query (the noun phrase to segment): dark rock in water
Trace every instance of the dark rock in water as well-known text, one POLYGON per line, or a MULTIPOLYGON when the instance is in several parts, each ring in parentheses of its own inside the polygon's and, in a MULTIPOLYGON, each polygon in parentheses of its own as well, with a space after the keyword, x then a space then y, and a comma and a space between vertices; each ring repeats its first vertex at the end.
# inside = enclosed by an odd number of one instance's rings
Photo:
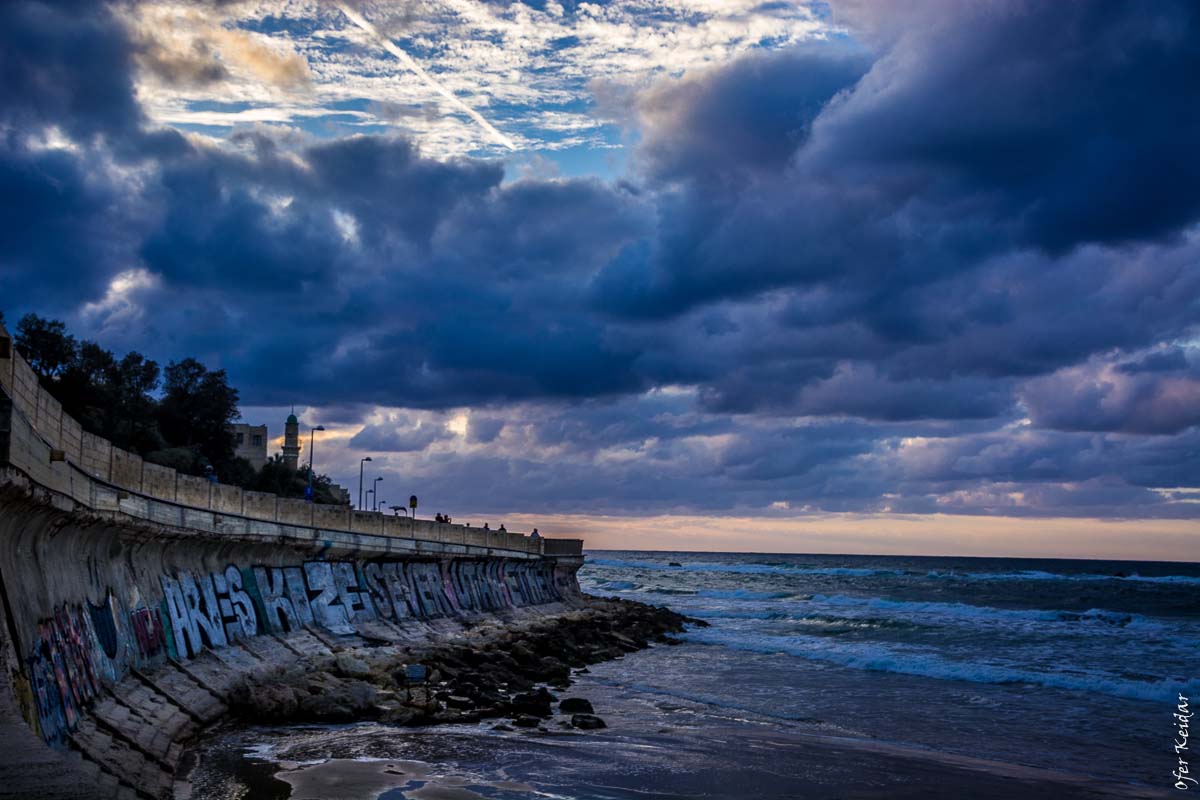
POLYGON ((549 682, 565 680, 569 678, 570 671, 568 667, 556 658, 548 656, 539 660, 538 667, 538 671, 542 675, 543 679, 549 682))
POLYGON ((560 711, 567 714, 589 714, 593 713, 594 709, 591 703, 585 698, 565 698, 559 705, 560 711))
POLYGON ((492 726, 492 730, 500 731, 505 732, 510 732, 514 730, 514 728, 505 724, 501 723, 492 726))
POLYGON ((673 567, 682 567, 682 563, 673 561, 669 562, 668 566, 673 567))
POLYGON ((533 692, 522 693, 514 696, 510 704, 510 708, 514 713, 532 715, 540 717, 548 717, 552 715, 551 706, 555 699, 554 695, 543 687, 533 692))
POLYGON ((578 729, 587 730, 602 729, 607 727, 606 723, 600 718, 591 714, 576 714, 572 716, 571 722, 572 726, 578 729))
POLYGON ((448 695, 444 700, 445 704, 450 708, 457 709, 469 709, 475 707, 475 702, 469 698, 456 695, 448 695))
POLYGON ((513 719, 513 725, 525 728, 536 728, 540 723, 540 719, 536 716, 525 714, 521 714, 513 719))

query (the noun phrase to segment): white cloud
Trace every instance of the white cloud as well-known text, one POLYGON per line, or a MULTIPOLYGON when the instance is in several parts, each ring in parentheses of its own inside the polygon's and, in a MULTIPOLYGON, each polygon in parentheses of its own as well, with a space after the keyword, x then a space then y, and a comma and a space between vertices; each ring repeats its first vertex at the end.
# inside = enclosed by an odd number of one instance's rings
MULTIPOLYGON (((506 4, 461 0, 439 0, 425 3, 355 3, 356 10, 420 62, 438 84, 501 129, 522 149, 550 150, 583 145, 611 146, 614 135, 592 112, 591 83, 640 84, 657 75, 680 73, 727 61, 753 48, 778 47, 828 33, 825 24, 803 5, 767 5, 749 0, 637 0, 609 5, 580 3, 572 13, 556 2, 538 10, 519 2, 506 4)), ((414 136, 427 154, 439 157, 500 151, 478 127, 378 46, 364 46, 362 33, 330 3, 313 0, 259 0, 225 6, 223 21, 199 14, 192 3, 158 3, 135 20, 138 31, 192 57, 191 43, 199 37, 228 68, 224 78, 202 85, 168 86, 144 70, 138 92, 149 115, 161 123, 224 126, 261 122, 313 126, 326 117, 332 130, 369 125, 400 129, 414 136), (389 108, 431 109, 437 112, 396 116, 389 108), (270 36, 259 31, 264 18, 272 19, 270 36)))

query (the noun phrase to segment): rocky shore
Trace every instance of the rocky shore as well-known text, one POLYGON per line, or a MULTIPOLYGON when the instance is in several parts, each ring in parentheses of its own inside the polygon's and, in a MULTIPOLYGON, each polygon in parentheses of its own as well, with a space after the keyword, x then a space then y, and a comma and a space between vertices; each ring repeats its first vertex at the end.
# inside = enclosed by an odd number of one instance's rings
POLYGON ((606 726, 586 698, 555 696, 570 687, 573 673, 652 645, 676 643, 669 634, 682 632, 685 624, 706 625, 666 609, 629 601, 588 598, 580 608, 510 626, 496 619, 469 624, 455 634, 407 648, 392 645, 347 647, 247 675, 229 694, 230 714, 249 722, 287 724, 314 722, 326 723, 371 720, 400 725, 421 725, 478 721, 489 718, 503 719, 500 725, 539 728, 558 713, 560 726, 588 729, 606 726), (424 680, 409 679, 422 668, 424 680))

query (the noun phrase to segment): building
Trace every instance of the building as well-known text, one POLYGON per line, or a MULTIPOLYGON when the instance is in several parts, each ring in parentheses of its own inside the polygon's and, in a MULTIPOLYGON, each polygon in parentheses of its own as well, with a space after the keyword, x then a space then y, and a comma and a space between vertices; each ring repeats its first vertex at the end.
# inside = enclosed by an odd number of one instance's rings
POLYGON ((350 506, 350 495, 349 490, 337 484, 331 484, 329 488, 334 497, 339 499, 338 505, 350 506))
POLYGON ((282 450, 283 461, 292 470, 298 469, 301 448, 299 440, 299 425, 297 417, 292 412, 287 418, 285 425, 284 443, 282 450))
POLYGON ((229 427, 235 438, 235 457, 244 458, 257 470, 261 469, 267 461, 268 430, 266 425, 253 426, 239 422, 229 427))

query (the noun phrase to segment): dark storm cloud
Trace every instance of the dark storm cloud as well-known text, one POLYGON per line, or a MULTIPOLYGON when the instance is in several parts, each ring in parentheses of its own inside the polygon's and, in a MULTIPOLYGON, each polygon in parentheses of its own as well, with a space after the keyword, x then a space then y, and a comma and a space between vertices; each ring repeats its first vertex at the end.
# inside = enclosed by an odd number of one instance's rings
POLYGON ((861 81, 835 95, 819 76, 814 86, 827 90, 800 100, 809 73, 783 56, 764 56, 765 64, 716 70, 643 96, 648 180, 694 183, 692 190, 673 190, 659 214, 659 236, 614 263, 595 283, 598 306, 636 316, 669 316, 696 304, 772 288, 824 284, 855 289, 866 319, 893 337, 918 337, 926 332, 911 319, 895 314, 887 299, 976 265, 989 256, 1033 245, 1055 254, 1087 242, 1116 243, 1169 237, 1193 222, 1200 207, 1194 144, 1200 131, 1200 22, 1192 5, 1013 4, 947 10, 943 4, 919 5, 861 81), (788 120, 790 112, 794 128, 763 123, 759 141, 743 134, 743 119, 788 120), (749 101, 772 113, 738 114, 749 101), (712 176, 739 176, 712 191, 712 176), (679 147, 692 158, 661 156, 679 147), (745 142, 744 151, 724 143, 745 142), (789 152, 789 135, 799 141, 789 152))
POLYGON ((1107 431, 1148 434, 1176 434, 1200 424, 1200 369, 1188 369, 1185 360, 1183 368, 1162 368, 1164 353, 1145 356, 1138 364, 1154 363, 1154 356, 1159 356, 1158 366, 1150 369, 1129 370, 1126 366, 1096 361, 1030 380, 1024 384, 1020 395, 1033 421, 1043 426, 1062 430, 1107 431))
MULTIPOLYGON (((153 57, 102 4, 15 2, 0 6, 0 288, 10 320, 26 309, 67 316, 112 347, 135 347, 163 359, 194 355, 229 371, 247 405, 318 405, 344 425, 369 418, 350 446, 414 460, 430 490, 473 493, 464 503, 626 510, 766 508, 776 502, 827 510, 1176 515, 1195 512, 1154 489, 1197 484, 1195 453, 1200 393, 1193 352, 1199 298, 1200 30, 1191 4, 916 6, 903 16, 878 9, 852 18, 858 38, 757 55, 629 94, 641 138, 622 181, 506 179, 499 162, 430 159, 405 138, 367 135, 320 141, 289 130, 241 129, 221 148, 150 126, 135 99, 132 69, 153 57), (98 306, 115 276, 136 268, 154 277, 123 317, 98 306), (437 414, 472 406, 463 453, 437 414), (374 406, 426 409, 424 417, 385 418, 374 406)), ((199 52, 195 63, 159 65, 160 79, 207 82, 199 52)))
POLYGON ((99 135, 110 137, 138 133, 143 116, 134 96, 131 75, 133 48, 127 33, 106 4, 82 0, 59 0, 40 2, 22 0, 0 4, 0 116, 10 128, 5 131, 6 137, 13 138, 21 131, 36 131, 43 125, 59 126, 83 141, 99 135))

